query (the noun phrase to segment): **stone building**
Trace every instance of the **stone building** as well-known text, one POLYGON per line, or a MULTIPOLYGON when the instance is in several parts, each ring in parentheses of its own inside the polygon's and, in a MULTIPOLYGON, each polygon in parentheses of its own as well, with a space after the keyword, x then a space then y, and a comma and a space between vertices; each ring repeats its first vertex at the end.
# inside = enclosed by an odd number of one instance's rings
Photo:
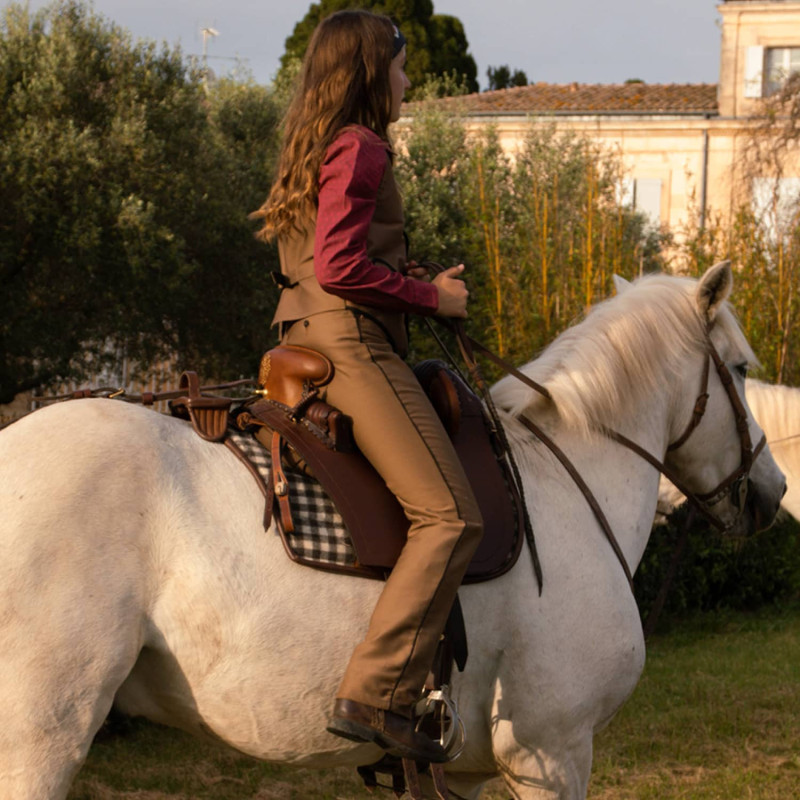
MULTIPOLYGON (((654 221, 670 226, 677 234, 693 212, 702 217, 707 208, 728 218, 746 190, 757 195, 766 191, 757 179, 747 178, 747 187, 740 168, 742 152, 764 98, 775 92, 792 73, 800 71, 800 2, 793 0, 727 0, 716 7, 721 17, 720 71, 718 84, 651 85, 635 82, 622 85, 560 84, 537 83, 527 86, 473 94, 459 100, 467 114, 468 128, 493 124, 506 151, 514 152, 530 123, 545 123, 589 137, 620 156, 626 174, 624 196, 654 221)), ((800 178, 783 175, 780 194, 800 196, 800 178)))

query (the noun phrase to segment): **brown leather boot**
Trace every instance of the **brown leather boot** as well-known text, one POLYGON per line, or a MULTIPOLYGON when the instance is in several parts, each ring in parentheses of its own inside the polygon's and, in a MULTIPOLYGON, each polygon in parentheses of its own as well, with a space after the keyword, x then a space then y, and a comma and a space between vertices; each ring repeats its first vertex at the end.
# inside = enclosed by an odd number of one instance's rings
POLYGON ((354 741, 375 743, 387 751, 390 755, 433 763, 442 763, 447 761, 448 757, 441 745, 422 732, 416 731, 413 720, 396 713, 350 700, 338 698, 335 702, 332 722, 326 727, 329 732, 354 741))

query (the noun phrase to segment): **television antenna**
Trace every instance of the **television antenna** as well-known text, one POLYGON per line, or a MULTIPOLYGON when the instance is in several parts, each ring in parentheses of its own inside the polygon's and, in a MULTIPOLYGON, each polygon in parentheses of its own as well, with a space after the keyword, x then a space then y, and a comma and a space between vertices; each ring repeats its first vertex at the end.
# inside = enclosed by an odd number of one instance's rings
POLYGON ((202 27, 201 32, 203 39, 203 46, 202 53, 204 74, 207 75, 208 71, 208 42, 209 38, 216 37, 220 35, 218 30, 212 27, 202 27))

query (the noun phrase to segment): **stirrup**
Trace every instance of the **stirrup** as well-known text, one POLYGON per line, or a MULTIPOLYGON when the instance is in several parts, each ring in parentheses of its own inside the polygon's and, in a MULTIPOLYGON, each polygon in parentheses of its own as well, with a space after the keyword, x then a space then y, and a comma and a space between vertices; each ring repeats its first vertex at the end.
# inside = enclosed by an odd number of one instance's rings
POLYGON ((430 689, 419 702, 416 707, 416 714, 418 718, 416 730, 421 731, 426 718, 430 717, 438 727, 439 735, 438 742, 445 751, 451 761, 458 757, 463 750, 466 743, 466 732, 462 721, 458 713, 456 701, 450 697, 448 684, 444 684, 437 689, 430 689))

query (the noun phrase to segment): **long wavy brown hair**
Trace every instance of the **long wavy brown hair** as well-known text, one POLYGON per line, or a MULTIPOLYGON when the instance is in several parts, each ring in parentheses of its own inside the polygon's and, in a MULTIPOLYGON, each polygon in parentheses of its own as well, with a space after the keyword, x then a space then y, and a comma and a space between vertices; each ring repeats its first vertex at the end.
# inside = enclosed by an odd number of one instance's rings
POLYGON ((318 194, 318 174, 327 149, 342 128, 355 124, 366 126, 388 142, 387 130, 391 116, 391 87, 389 74, 393 53, 394 25, 388 17, 363 10, 345 10, 333 14, 321 22, 314 31, 303 61, 299 82, 283 122, 283 138, 276 179, 264 204, 249 216, 253 219, 262 219, 264 224, 257 235, 267 241, 296 229, 302 229, 304 221, 313 216, 318 194))

